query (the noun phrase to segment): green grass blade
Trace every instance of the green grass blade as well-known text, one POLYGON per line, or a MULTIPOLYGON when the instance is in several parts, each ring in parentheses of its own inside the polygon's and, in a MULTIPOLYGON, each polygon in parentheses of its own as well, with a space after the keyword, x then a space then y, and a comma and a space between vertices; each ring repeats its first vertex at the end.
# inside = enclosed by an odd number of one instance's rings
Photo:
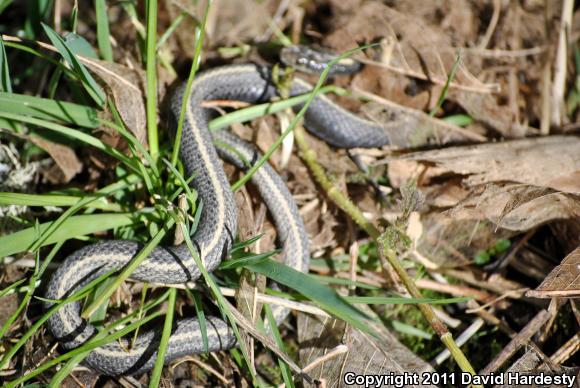
POLYGON ((71 67, 81 82, 87 92, 99 107, 103 107, 105 102, 106 96, 104 92, 82 63, 77 59, 75 53, 70 49, 68 45, 59 34, 47 25, 43 23, 41 23, 45 32, 53 44, 65 60, 71 67))
POLYGON ((6 47, 14 48, 27 53, 38 57, 52 64, 58 68, 64 70, 62 71, 71 76, 72 78, 76 78, 75 73, 68 69, 64 64, 50 56, 50 55, 21 43, 8 41, 5 41, 4 43, 6 47))
POLYGON ((292 40, 284 34, 276 24, 270 19, 268 22, 269 27, 272 31, 276 37, 283 46, 289 46, 293 44, 292 40))
POLYGON ((206 353, 208 349, 207 324, 206 323, 205 314, 202 303, 200 293, 196 291, 194 291, 187 289, 187 292, 192 295, 196 312, 196 315, 198 319, 200 329, 202 336, 202 340, 204 347, 206 353))
MULTIPOLYGON (((40 253, 36 252, 35 259, 35 269, 33 275, 30 277, 28 289, 26 293, 18 307, 10 316, 6 321, 0 330, 0 339, 2 339, 12 324, 18 317, 27 305, 35 289, 37 279, 42 275, 42 271, 41 267, 39 263, 39 254, 40 253)), ((51 251, 45 260, 45 263, 50 263, 62 245, 62 243, 57 243, 51 250, 51 251)), ((37 235, 40 233, 36 230, 35 233, 37 235)))
POLYGON ((455 125, 462 127, 464 127, 473 123, 474 119, 470 116, 465 114, 458 114, 454 115, 450 115, 443 118, 441 119, 447 123, 455 125))
POLYGON ((152 388, 158 387, 160 381, 165 359, 165 355, 167 351, 173 323, 173 319, 176 301, 177 290, 175 288, 171 288, 169 294, 167 310, 163 329, 159 347, 153 370, 151 374, 151 378, 148 386, 152 388))
POLYGON ((7 287, 0 291, 0 298, 1 298, 10 294, 18 292, 17 288, 23 283, 26 281, 26 278, 21 278, 23 279, 18 280, 11 284, 7 287))
POLYGON ((24 23, 24 27, 25 37, 36 41, 37 36, 41 33, 40 27, 40 23, 44 20, 46 20, 50 11, 52 2, 48 0, 38 0, 34 1, 30 1, 26 2, 26 18, 24 23))
MULTIPOLYGON (((195 248, 191 240, 192 230, 195 230, 201 211, 201 207, 200 205, 195 213, 193 229, 189 229, 186 223, 180 217, 176 217, 177 220, 186 244, 192 256, 212 294, 216 301, 217 305, 230 323, 233 332, 241 345, 240 345, 245 362, 249 365, 250 361, 250 357, 245 344, 241 341, 241 337, 233 314, 230 310, 227 302, 223 296, 217 284, 212 275, 208 273, 195 248)), ((186 181, 175 168, 171 169, 172 173, 176 175, 178 179, 178 183, 181 184, 180 189, 183 189, 183 185, 188 186, 186 181)), ((251 368, 249 368, 253 381, 258 381, 251 368)), ((202 322, 200 318, 200 326, 202 322)))
MULTIPOLYGON (((42 242, 41 246, 49 245, 58 242, 64 241, 69 239, 119 227, 133 224, 137 221, 134 213, 105 213, 103 214, 96 214, 73 216, 62 222, 59 228, 56 230, 42 242)), ((34 226, 8 235, 0 236, 0 257, 3 257, 21 252, 27 251, 37 239, 35 233, 34 226)), ((39 228, 41 233, 45 233, 52 223, 51 221, 46 223, 40 224, 39 228)))
POLYGON ((144 41, 146 36, 146 32, 145 28, 139 19, 138 13, 136 7, 136 3, 128 1, 124 1, 119 3, 118 3, 125 11, 129 17, 138 35, 140 45, 144 41))
POLYGON ((390 322, 394 330, 404 334, 421 338, 428 340, 431 340, 433 336, 429 333, 412 326, 396 320, 389 321, 390 322))
MULTIPOLYGON (((278 363, 283 379, 285 387, 292 388, 294 387, 294 383, 292 377, 292 373, 287 363, 282 360, 283 359, 278 358, 278 363)), ((279 332, 277 325, 270 325, 273 337, 281 351, 286 352, 285 347, 279 332)), ((263 307, 265 311, 269 323, 270 322, 275 322, 275 319, 269 305, 265 303, 263 307)))
POLYGON ((14 0, 0 0, 0 16, 4 11, 13 1, 14 0))
MULTIPOLYGON (((235 123, 244 123, 263 116, 283 111, 296 105, 305 103, 308 99, 311 93, 301 95, 278 101, 265 103, 251 106, 247 108, 240 109, 222 116, 217 117, 210 121, 209 125, 209 129, 213 131, 224 128, 226 128, 235 123)), ((344 94, 345 90, 334 85, 328 85, 323 87, 319 90, 319 94, 334 93, 340 95, 344 94)))
MULTIPOLYGON (((70 217, 75 214, 78 210, 97 199, 101 196, 105 196, 113 194, 116 192, 130 187, 139 181, 139 177, 133 175, 129 175, 118 181, 101 189, 93 195, 81 199, 74 205, 68 209, 53 222, 47 223, 48 227, 34 243, 29 249, 32 251, 36 251, 41 246, 46 244, 46 240, 70 217)), ((48 265, 48 261, 45 261, 45 263, 39 272, 42 274, 48 265)))
POLYGON ((61 68, 56 68, 50 78, 47 87, 47 95, 48 99, 52 101, 53 100, 55 99, 56 92, 58 88, 60 80, 62 79, 63 72, 61 68))
POLYGON ((16 353, 39 329, 52 315, 66 304, 83 299, 90 291, 94 287, 102 282, 111 272, 102 275, 93 280, 65 300, 59 301, 47 311, 38 319, 34 323, 22 336, 16 344, 9 349, 0 361, 0 370, 1 370, 7 367, 11 359, 16 353))
MULTIPOLYGON (((146 283, 144 283, 141 292, 141 298, 138 310, 138 319, 142 318, 144 313, 143 306, 145 305, 145 301, 147 296, 148 286, 150 286, 146 283)), ((139 330, 137 329, 134 334, 132 340, 130 344, 130 348, 134 346, 137 340, 139 334, 139 330)), ((98 309, 97 312, 98 314, 98 309)))
POLYGON ((97 117, 97 113, 95 109, 87 106, 61 101, 19 94, 0 92, 0 112, 16 114, 72 125, 88 128, 96 128, 99 124, 97 117))
MULTIPOLYGON (((100 306, 100 308, 93 315, 89 321, 90 322, 97 325, 101 322, 105 322, 106 315, 109 305, 110 300, 106 301, 108 302, 100 306)), ((110 287, 112 283, 112 279, 107 277, 103 282, 93 289, 91 293, 87 299, 87 303, 90 303, 90 301, 94 300, 95 295, 110 287)))
POLYGON ((109 23, 107 13, 107 6, 105 0, 95 0, 95 8, 97 28, 97 40, 100 53, 102 58, 107 61, 113 62, 113 53, 111 45, 110 38, 109 23))
POLYGON ((70 19, 71 30, 73 33, 77 33, 78 29, 78 3, 76 0, 73 4, 71 12, 70 19))
MULTIPOLYGON (((104 125, 116 130, 121 134, 128 144, 133 157, 133 160, 137 166, 143 178, 150 193, 154 193, 156 188, 161 188, 161 180, 159 171, 155 162, 150 155, 141 142, 136 139, 124 126, 124 124, 116 125, 105 120, 100 120, 104 125), (147 168, 141 158, 142 155, 148 163, 149 163, 147 168)), ((111 108, 113 112, 116 112, 116 108, 111 108)), ((111 99, 111 106, 114 107, 114 104, 111 99)))
POLYGON ((353 286, 359 288, 373 290, 377 290, 381 288, 371 285, 357 281, 353 281, 349 279, 319 275, 308 274, 313 278, 326 284, 334 284, 348 286, 353 286))
POLYGON ((102 304, 110 297, 123 282, 129 278, 142 261, 146 259, 153 250, 161 241, 165 235, 172 227, 175 223, 174 218, 169 218, 163 227, 159 231, 143 248, 125 267, 116 278, 112 286, 104 292, 96 296, 94 301, 87 306, 81 315, 85 319, 91 316, 99 307, 102 304))
POLYGON ((233 259, 220 263, 219 268, 221 270, 229 269, 233 269, 259 263, 268 259, 274 255, 280 252, 280 250, 274 250, 276 251, 267 252, 259 254, 248 256, 238 259, 233 259))
POLYGON ((449 86, 455 77, 455 75, 461 60, 461 52, 462 51, 458 50, 455 62, 453 64, 451 70, 449 74, 436 104, 430 112, 428 116, 434 117, 437 112, 441 107, 447 96, 449 86))
POLYGON ((160 176, 156 163, 140 141, 126 128, 113 99, 110 99, 109 106, 112 114, 117 123, 113 123, 107 120, 99 119, 101 124, 117 131, 123 136, 129 145, 133 158, 139 169, 150 194, 154 192, 154 187, 160 187, 161 183, 160 176), (142 155, 149 164, 147 169, 141 159, 142 155))
POLYGON ((0 112, 0 118, 36 125, 66 136, 82 142, 102 151, 117 159, 125 164, 135 172, 140 173, 140 172, 134 161, 116 149, 104 143, 100 140, 92 136, 79 131, 55 123, 26 116, 4 112, 0 112))
POLYGON ((259 263, 252 264, 246 267, 254 272, 260 273, 277 282, 295 290, 309 299, 317 303, 328 312, 364 332, 374 335, 376 334, 367 323, 369 319, 365 314, 347 302, 344 298, 339 295, 331 288, 318 282, 309 276, 285 265, 272 260, 266 260, 259 263))
POLYGON ((179 153, 181 138, 187 105, 188 103, 192 85, 196 73, 199 67, 201 56, 201 51, 203 46, 203 42, 205 38, 205 28, 207 19, 209 14, 209 10, 213 0, 208 0, 205 9, 201 25, 196 28, 195 37, 196 44, 195 45, 193 59, 185 90, 181 104, 180 112, 171 159, 172 166, 176 166, 179 153))
POLYGON ((63 38, 68 47, 75 55, 90 58, 97 60, 99 57, 95 51, 92 45, 82 36, 75 33, 70 32, 65 34, 63 38))
POLYGON ((319 93, 333 65, 357 52, 367 48, 375 46, 377 44, 373 44, 353 49, 348 51, 332 60, 321 74, 316 84, 313 89, 308 95, 307 99, 303 106, 290 123, 283 133, 278 137, 274 143, 254 165, 250 168, 248 170, 245 175, 232 185, 232 190, 236 191, 249 181, 254 173, 265 163, 280 146, 288 134, 293 131, 294 127, 298 124, 308 109, 310 105, 319 93))
POLYGON ((265 233, 258 233, 258 234, 252 237, 247 239, 247 240, 235 243, 234 244, 229 254, 233 257, 236 252, 242 251, 242 253, 245 249, 245 248, 249 247, 256 242, 265 235, 263 234, 265 233))
POLYGON ((146 77, 147 81, 146 112, 148 140, 151 155, 155 161, 159 154, 159 147, 157 121, 157 84, 156 61, 157 14, 157 0, 147 0, 146 5, 147 9, 146 52, 146 77))
MULTIPOLYGON (((100 196, 104 196, 113 194, 118 191, 122 190, 131 186, 136 183, 138 178, 134 175, 130 175, 117 182, 98 190, 96 194, 81 199, 74 205, 61 214, 56 220, 52 222, 47 230, 43 233, 41 237, 36 240, 34 244, 30 249, 34 251, 44 244, 46 239, 52 235, 62 224, 66 220, 84 206, 96 200, 100 196)), ((45 267, 41 270, 44 271, 45 267)))
POLYGON ((48 369, 56 365, 77 355, 88 352, 96 348, 104 345, 124 336, 137 328, 162 315, 162 313, 158 312, 146 317, 138 321, 126 326, 122 329, 114 333, 101 338, 96 338, 89 341, 83 345, 65 354, 55 358, 38 367, 27 374, 5 385, 6 388, 12 388, 42 373, 48 369))
MULTIPOLYGON (((150 310, 166 300, 168 296, 169 290, 158 297, 151 301, 145 304, 142 304, 140 309, 132 312, 126 316, 109 325, 104 329, 98 332, 93 338, 95 340, 103 338, 107 336, 107 333, 116 327, 124 325, 135 317, 137 317, 137 322, 141 321, 143 318, 142 314, 150 310)), ((64 380, 73 370, 90 352, 90 350, 85 352, 77 354, 70 358, 68 362, 51 378, 51 387, 61 387, 64 380)), ((137 326, 134 333, 137 333, 141 326, 137 326)))
POLYGON ((11 79, 10 76, 8 62, 8 58, 6 52, 3 38, 0 33, 0 91, 5 92, 12 93, 11 79))
MULTIPOLYGON (((191 240, 189 231, 184 223, 180 223, 179 225, 182 229, 185 241, 203 277, 212 293, 213 296, 216 300, 217 305, 221 311, 227 318, 241 348, 242 354, 244 355, 244 359, 247 365, 250 365, 250 359, 249 354, 240 334, 234 317, 226 301, 214 279, 206 270, 191 240)), ((248 367, 254 381, 258 381, 252 369, 248 367)))
POLYGON ((174 178, 175 178, 179 181, 180 185, 185 191, 187 197, 189 201, 190 208, 195 209, 197 198, 197 192, 192 191, 187 182, 184 178, 177 170, 168 160, 164 159, 163 161, 170 171, 174 178))
POLYGON ((159 50, 167 40, 173 33, 185 18, 186 14, 185 12, 181 12, 172 22, 170 26, 168 28, 163 34, 160 38, 158 42, 157 41, 156 49, 159 50))
MULTIPOLYGON (((29 194, 5 192, 0 192, 0 206, 18 205, 23 206, 48 206, 65 207, 72 206, 78 203, 81 198, 82 197, 62 195, 40 194, 29 194)), ((121 210, 120 204, 110 203, 103 197, 96 197, 95 201, 84 205, 83 207, 91 208, 109 211, 117 212, 121 210)))
MULTIPOLYGON (((112 123, 106 120, 100 120, 101 124, 108 126, 113 129, 117 130, 120 134, 124 136, 128 143, 146 159, 149 164, 149 168, 153 171, 154 177, 151 178, 154 181, 158 180, 160 176, 157 165, 149 152, 141 142, 136 138, 134 134, 127 129, 120 115, 114 100, 112 98, 109 105, 112 113, 115 119, 116 123, 112 123)), ((138 155, 135 151, 134 155, 138 155)))

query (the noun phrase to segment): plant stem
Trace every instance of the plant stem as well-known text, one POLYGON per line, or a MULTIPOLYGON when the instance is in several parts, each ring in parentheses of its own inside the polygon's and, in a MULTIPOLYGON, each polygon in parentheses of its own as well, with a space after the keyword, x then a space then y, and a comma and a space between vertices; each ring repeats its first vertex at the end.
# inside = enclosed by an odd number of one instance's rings
POLYGON ((331 199, 345 212, 362 228, 374 239, 379 238, 380 234, 379 230, 368 220, 364 216, 353 202, 347 197, 342 194, 338 187, 336 187, 326 175, 324 170, 319 163, 318 165, 316 152, 309 147, 304 136, 304 131, 302 127, 296 127, 294 133, 297 144, 301 152, 301 155, 315 179, 324 190, 328 197, 331 199))
MULTIPOLYGON (((397 258, 396 244, 391 244, 387 236, 389 230, 394 230, 396 226, 390 226, 385 233, 381 234, 377 228, 368 220, 364 216, 358 207, 333 184, 322 167, 317 161, 317 155, 309 146, 304 136, 304 129, 298 125, 294 130, 295 139, 304 161, 317 182, 322 187, 329 198, 341 209, 346 213, 377 242, 379 255, 385 271, 387 262, 392 267, 405 287, 413 298, 422 298, 422 295, 397 258)), ((443 322, 438 318, 430 305, 422 303, 417 305, 425 318, 444 344, 449 350, 462 371, 475 374, 474 370, 470 363, 461 350, 454 341, 451 334, 443 322)), ((477 385, 473 387, 482 387, 477 385)))
POLYGON ((196 28, 195 34, 196 40, 193 59, 185 90, 181 104, 180 114, 177 127, 171 159, 171 164, 176 167, 179 154, 180 145, 182 134, 187 105, 189 102, 189 97, 191 93, 192 84, 199 67, 201 60, 201 52, 205 35, 206 24, 212 0, 208 0, 205 9, 201 25, 196 28))
POLYGON ((155 362, 153 371, 151 375, 151 379, 149 383, 149 387, 158 387, 160 381, 164 363, 165 361, 165 357, 171 333, 173 322, 177 291, 175 288, 170 288, 169 293, 168 303, 165 321, 162 333, 161 342, 158 349, 157 358, 155 362))
POLYGON ((157 123, 157 86, 156 63, 156 46, 157 24, 157 0, 147 0, 147 25, 146 48, 146 64, 147 86, 146 114, 147 118, 147 128, 150 153, 153 159, 156 160, 159 153, 159 147, 157 123))
MULTIPOLYGON (((431 305, 422 303, 417 305, 421 312, 429 324, 449 351, 463 372, 468 372, 474 376, 475 372, 469 361, 461 350, 454 341, 452 336, 445 324, 437 317, 431 305)), ((392 265, 405 287, 413 298, 422 298, 420 291, 402 266, 396 256, 396 248, 386 240, 386 232, 377 239, 379 256, 383 257, 392 265)), ((479 385, 472 385, 475 387, 483 387, 479 385)))

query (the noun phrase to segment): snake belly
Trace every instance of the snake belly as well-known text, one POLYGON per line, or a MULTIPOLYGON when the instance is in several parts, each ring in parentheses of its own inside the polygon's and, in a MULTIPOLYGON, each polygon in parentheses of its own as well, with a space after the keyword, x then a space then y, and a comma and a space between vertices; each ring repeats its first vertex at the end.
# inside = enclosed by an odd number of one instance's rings
MULTIPOLYGON (((204 72, 194 80, 187 105, 180 151, 187 174, 195 177, 191 184, 203 204, 199 226, 191 238, 208 272, 213 271, 228 254, 232 246, 237 227, 237 219, 234 197, 219 157, 241 169, 248 169, 248 161, 256 161, 261 156, 253 145, 247 143, 226 130, 209 132, 208 124, 213 115, 212 110, 200 107, 203 100, 237 100, 251 103, 270 100, 277 92, 272 84, 270 68, 250 64, 225 66, 204 72), (216 150, 212 140, 221 147, 216 150)), ((252 183, 256 186, 268 208, 277 230, 284 264, 306 273, 309 266, 309 240, 296 205, 282 178, 266 162, 252 177, 252 183)), ((124 267, 142 249, 142 244, 126 240, 110 240, 89 245, 68 256, 48 282, 45 295, 49 299, 63 299, 104 273, 124 267)), ((363 147, 376 147, 388 144, 388 137, 381 126, 360 118, 338 106, 321 94, 311 104, 305 116, 305 125, 309 131, 334 146, 342 148, 363 147)), ((92 369, 104 375, 140 374, 152 368, 156 360, 161 334, 159 329, 141 333, 131 345, 126 340, 110 343, 93 349, 83 362, 92 369)), ((200 277, 200 273, 186 244, 176 246, 156 247, 130 277, 135 280, 160 284, 173 284, 194 281, 200 277)), ((81 302, 72 302, 63 306, 49 318, 48 325, 55 338, 67 349, 79 347, 96 334, 96 328, 80 316, 81 302)), ((197 318, 185 318, 177 321, 174 325, 165 357, 166 363, 182 356, 206 352, 197 318)), ((228 325, 219 317, 208 316, 206 320, 208 345, 208 352, 225 350, 236 346, 236 339, 228 325)), ((174 94, 171 105, 172 113, 178 118, 185 89, 184 84, 174 94)), ((301 79, 294 79, 291 90, 292 95, 302 94, 311 90, 312 86, 301 79)), ((272 307, 276 323, 280 323, 288 314, 288 309, 278 306, 272 307)))

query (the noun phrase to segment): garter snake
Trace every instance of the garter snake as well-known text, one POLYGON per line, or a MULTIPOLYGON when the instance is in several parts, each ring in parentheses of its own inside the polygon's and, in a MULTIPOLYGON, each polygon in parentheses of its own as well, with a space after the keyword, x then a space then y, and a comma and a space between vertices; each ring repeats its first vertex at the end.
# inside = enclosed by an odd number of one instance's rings
MULTIPOLYGON (((210 133, 208 124, 213 112, 201 106, 204 100, 235 100, 253 103, 268 100, 276 95, 271 68, 250 64, 219 67, 204 72, 194 79, 190 96, 184 96, 185 85, 181 86, 172 97, 171 112, 178 117, 183 99, 188 98, 180 149, 180 156, 188 175, 195 175, 192 185, 203 204, 199 225, 192 237, 196 248, 208 271, 212 272, 227 255, 232 246, 237 227, 237 219, 234 198, 220 158, 242 169, 247 168, 246 162, 258 160, 259 154, 253 145, 246 143, 225 129, 210 133), (214 143, 226 146, 216 150, 214 143)), ((257 188, 276 226, 284 264, 306 273, 309 266, 309 240, 296 205, 281 177, 266 163, 252 177, 252 182, 257 188)), ((138 253, 141 247, 138 242, 123 240, 110 240, 88 245, 68 256, 51 278, 47 286, 46 297, 52 299, 63 299, 105 272, 122 268, 138 253)), ((378 147, 389 143, 387 135, 381 126, 361 118, 341 108, 322 94, 314 99, 305 115, 305 125, 309 131, 333 146, 341 148, 366 147, 378 147)), ((131 347, 120 341, 94 348, 83 362, 100 373, 108 375, 138 374, 151 369, 155 361, 161 334, 161 330, 151 330, 140 335, 131 347)), ((200 278, 200 273, 186 245, 157 247, 137 269, 130 278, 140 281, 167 284, 185 283, 200 278)), ((81 317, 81 302, 73 302, 65 305, 49 318, 49 327, 57 340, 67 349, 79 347, 97 333, 95 327, 81 317)), ((205 352, 200 326, 197 318, 185 318, 177 321, 170 337, 165 362, 187 355, 205 352)), ((236 346, 236 338, 226 323, 220 317, 206 317, 208 351, 224 350, 236 346)), ((303 94, 312 90, 312 85, 295 77, 291 86, 291 95, 303 94)), ((283 320, 289 311, 275 305, 272 310, 277 323, 283 320)), ((317 57, 311 57, 301 64, 317 64, 317 57)), ((297 51, 288 55, 301 54, 297 51)))

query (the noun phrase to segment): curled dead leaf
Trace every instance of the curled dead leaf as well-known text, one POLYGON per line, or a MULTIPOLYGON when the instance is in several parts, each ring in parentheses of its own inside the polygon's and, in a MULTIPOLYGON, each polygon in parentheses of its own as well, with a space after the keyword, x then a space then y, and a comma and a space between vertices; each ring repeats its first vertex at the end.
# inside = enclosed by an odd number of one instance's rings
POLYGON ((62 144, 56 143, 43 138, 37 135, 31 135, 27 138, 33 143, 47 152, 55 162, 58 167, 60 172, 59 176, 51 176, 51 180, 55 183, 67 183, 78 173, 82 170, 83 165, 76 155, 73 149, 62 144))
POLYGON ((455 219, 481 219, 486 218, 502 228, 514 231, 525 231, 550 221, 580 218, 580 196, 527 185, 510 184, 506 185, 498 184, 489 184, 478 194, 473 194, 467 199, 461 202, 454 208, 446 212, 446 215, 455 219))
POLYGON ((374 101, 363 106, 363 112, 374 121, 383 125, 388 135, 391 145, 402 148, 416 148, 428 146, 443 145, 454 143, 481 142, 487 138, 457 126, 432 117, 422 111, 403 106, 363 91, 354 85, 356 93, 367 99, 374 101))
POLYGON ((452 173, 464 176, 463 182, 466 186, 471 187, 487 183, 502 182, 516 182, 539 187, 545 187, 560 191, 571 193, 580 193, 580 180, 574 181, 580 171, 580 137, 572 136, 549 136, 551 137, 533 138, 497 143, 478 144, 466 147, 451 147, 443 149, 413 153, 399 159, 427 162, 432 163, 441 168, 440 175, 452 173))
POLYGON ((543 298, 564 297, 569 298, 580 297, 580 247, 579 247, 565 257, 561 264, 552 270, 541 284, 534 290, 530 290, 525 295, 529 297, 543 298))
POLYGON ((129 68, 119 64, 91 59, 83 58, 83 62, 92 72, 96 74, 105 85, 108 91, 112 96, 118 111, 124 123, 128 128, 142 144, 147 145, 146 126, 146 116, 144 104, 143 86, 145 83, 143 76, 142 70, 129 68))
MULTIPOLYGON (((312 377, 318 380, 325 380, 327 387, 343 386, 343 378, 347 372, 368 375, 383 375, 393 371, 394 374, 432 372, 432 367, 414 354, 402 344, 383 325, 376 325, 372 328, 377 331, 381 338, 375 338, 357 329, 350 327, 342 321, 327 317, 312 316, 305 314, 298 314, 298 333, 301 346, 300 355, 300 360, 312 377), (342 346, 346 351, 336 352, 334 358, 327 358, 322 362, 317 362, 333 349, 337 349, 342 346)), ((363 305, 359 306, 365 313, 375 315, 363 305)))

